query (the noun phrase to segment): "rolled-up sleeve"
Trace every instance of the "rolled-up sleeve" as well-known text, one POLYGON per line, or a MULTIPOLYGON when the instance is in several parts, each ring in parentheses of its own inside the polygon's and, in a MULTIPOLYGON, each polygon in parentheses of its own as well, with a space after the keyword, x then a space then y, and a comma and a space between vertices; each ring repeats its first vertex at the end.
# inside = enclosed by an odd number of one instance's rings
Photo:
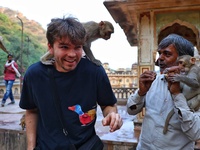
POLYGON ((136 115, 138 113, 142 111, 143 105, 144 107, 145 96, 139 96, 138 93, 138 89, 135 93, 131 94, 129 98, 128 99, 127 103, 126 107, 127 105, 127 110, 128 114, 132 115, 136 115), (131 109, 132 106, 136 106, 135 109, 131 109))

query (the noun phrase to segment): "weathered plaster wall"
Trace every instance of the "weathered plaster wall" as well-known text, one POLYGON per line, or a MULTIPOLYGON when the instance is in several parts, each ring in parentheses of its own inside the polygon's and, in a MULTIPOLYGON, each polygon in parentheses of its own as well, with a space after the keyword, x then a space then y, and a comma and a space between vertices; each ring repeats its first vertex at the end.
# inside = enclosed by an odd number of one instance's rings
POLYGON ((168 13, 170 12, 155 14, 156 20, 156 33, 159 33, 163 27, 164 27, 171 22, 174 22, 176 20, 181 20, 185 22, 187 22, 194 25, 199 31, 200 27, 200 11, 188 11, 184 12, 174 12, 168 13))

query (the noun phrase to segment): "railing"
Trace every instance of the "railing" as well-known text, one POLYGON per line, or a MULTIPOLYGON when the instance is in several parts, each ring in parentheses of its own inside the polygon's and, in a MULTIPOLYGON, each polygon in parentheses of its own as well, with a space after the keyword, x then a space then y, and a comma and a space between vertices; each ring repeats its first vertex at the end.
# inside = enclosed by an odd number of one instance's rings
MULTIPOLYGON (((125 104, 128 98, 131 94, 135 92, 136 88, 113 88, 113 91, 118 101, 118 104, 123 105, 125 104)), ((18 87, 19 87, 19 83, 17 82, 16 82, 13 87, 13 94, 15 98, 15 99, 19 99, 20 97, 20 96, 19 92, 15 92, 18 87)), ((1 83, 0 81, 0 98, 2 98, 4 94, 3 89, 3 87, 5 92, 5 86, 3 82, 1 83)))
POLYGON ((113 91, 117 99, 119 105, 125 105, 129 96, 133 93, 134 93, 137 88, 113 88, 113 91))

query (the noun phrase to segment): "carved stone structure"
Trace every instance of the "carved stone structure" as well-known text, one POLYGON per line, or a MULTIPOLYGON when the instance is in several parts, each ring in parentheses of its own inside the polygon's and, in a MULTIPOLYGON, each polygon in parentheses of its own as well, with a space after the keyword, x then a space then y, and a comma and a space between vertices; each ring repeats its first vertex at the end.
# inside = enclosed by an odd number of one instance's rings
MULTIPOLYGON (((18 78, 17 78, 14 83, 12 89, 14 98, 17 99, 21 98, 20 97, 20 82, 18 78)), ((3 97, 6 91, 6 87, 3 79, 3 76, 0 76, 0 98, 4 98, 3 97)))
POLYGON ((158 43, 166 36, 171 33, 175 33, 183 36, 194 44, 199 51, 200 44, 199 38, 200 20, 200 1, 198 0, 187 1, 179 0, 173 1, 175 0, 162 1, 164 0, 117 0, 108 0, 103 2, 105 6, 115 21, 115 22, 119 24, 124 31, 128 41, 131 46, 138 46, 138 63, 139 67, 138 74, 140 74, 146 70, 154 70, 155 55, 157 48, 158 43))
POLYGON ((132 68, 120 68, 116 70, 114 70, 110 68, 108 63, 104 63, 103 66, 107 74, 111 84, 112 88, 137 88, 138 86, 138 65, 133 63, 132 68))
MULTIPOLYGON (((115 21, 115 22, 119 24, 123 30, 131 46, 138 46, 138 75, 147 70, 154 70, 155 67, 154 63, 156 59, 156 52, 158 44, 164 37, 171 33, 175 33, 180 35, 184 37, 193 43, 197 50, 197 60, 199 60, 200 41, 199 37, 200 23, 200 0, 194 0, 191 1, 187 0, 170 0, 166 1, 162 0, 117 0, 108 0, 103 2, 105 6, 115 21)), ((144 115, 144 112, 138 115, 138 118, 141 122, 144 115)))

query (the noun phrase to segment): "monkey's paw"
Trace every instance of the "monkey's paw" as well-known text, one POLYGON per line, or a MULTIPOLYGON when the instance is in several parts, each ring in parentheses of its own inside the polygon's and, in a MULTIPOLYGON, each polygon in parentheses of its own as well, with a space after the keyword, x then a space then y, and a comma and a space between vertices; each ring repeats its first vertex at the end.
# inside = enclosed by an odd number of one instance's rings
POLYGON ((26 126, 25 122, 22 122, 18 125, 21 125, 23 131, 26 127, 26 126))
POLYGON ((21 125, 23 131, 26 127, 25 120, 25 113, 20 120, 20 124, 18 125, 21 125))

